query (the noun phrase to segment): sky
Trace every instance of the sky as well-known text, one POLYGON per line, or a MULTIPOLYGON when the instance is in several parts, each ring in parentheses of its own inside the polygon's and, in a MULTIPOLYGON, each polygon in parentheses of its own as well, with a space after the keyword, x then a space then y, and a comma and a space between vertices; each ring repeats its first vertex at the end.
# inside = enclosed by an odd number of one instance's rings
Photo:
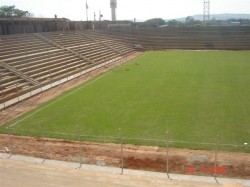
MULTIPOLYGON (((137 21, 146 20, 152 18, 156 18, 171 19, 190 16, 198 14, 203 14, 203 0, 117 0, 117 20, 134 20, 135 17, 137 21)), ((83 21, 87 19, 86 8, 86 0, 0 0, 0 6, 9 5, 15 5, 19 9, 28 11, 34 14, 34 17, 52 17, 56 14, 58 18, 62 18, 62 17, 77 21, 78 20, 83 20, 83 21)), ((230 13, 239 14, 250 14, 250 0, 210 0, 210 14, 230 13)), ((94 11, 98 20, 100 10, 103 16, 102 20, 111 20, 110 0, 87 0, 88 7, 88 20, 94 20, 94 11)))

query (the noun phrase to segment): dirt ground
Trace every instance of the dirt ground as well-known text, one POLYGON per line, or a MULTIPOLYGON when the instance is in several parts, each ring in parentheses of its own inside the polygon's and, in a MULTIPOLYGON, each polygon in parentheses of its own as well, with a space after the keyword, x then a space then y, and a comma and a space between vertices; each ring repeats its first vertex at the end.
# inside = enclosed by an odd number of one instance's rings
MULTIPOLYGON (((121 158, 123 158, 124 169, 125 168, 164 172, 207 176, 209 175, 221 177, 232 177, 237 178, 250 179, 250 153, 219 152, 217 156, 217 161, 215 165, 215 153, 211 151, 180 149, 172 148, 168 149, 156 147, 145 146, 123 145, 123 154, 121 151, 121 146, 116 144, 106 144, 86 142, 69 141, 54 139, 46 139, 8 135, 0 135, 0 152, 9 152, 15 154, 20 154, 52 159, 85 163, 86 164, 91 164, 121 167, 121 158)), ((3 124, 30 110, 31 110, 66 91, 71 89, 110 69, 123 63, 141 54, 142 53, 135 53, 125 59, 106 66, 63 84, 28 99, 1 111, 0 112, 0 124, 3 124)))
POLYGON ((16 154, 26 155, 48 159, 62 160, 64 161, 77 162, 85 164, 103 165, 108 166, 121 167, 121 157, 123 160, 124 168, 163 172, 167 172, 167 167, 169 173, 173 173, 193 175, 212 176, 215 174, 219 177, 229 177, 246 179, 250 179, 250 157, 249 153, 218 152, 217 157, 217 165, 214 164, 215 156, 214 152, 202 150, 195 150, 171 148, 167 149, 165 148, 146 146, 123 145, 121 150, 121 145, 117 144, 109 144, 88 142, 68 141, 56 139, 47 139, 9 135, 0 135, 0 151, 16 154))
POLYGON ((226 187, 242 187, 242 185, 231 185, 240 183, 230 182, 219 184, 212 182, 208 182, 184 180, 169 180, 165 174, 162 176, 147 176, 143 175, 143 172, 137 172, 137 174, 131 174, 127 173, 121 176, 120 173, 111 172, 106 172, 97 167, 93 170, 88 168, 88 166, 84 167, 81 169, 70 168, 66 168, 59 165, 52 165, 48 163, 42 164, 37 164, 15 160, 9 159, 0 159, 0 186, 5 187, 15 187, 19 186, 32 187, 34 186, 34 181, 36 187, 53 187, 57 186, 64 187, 77 187, 81 186, 100 187, 108 186, 109 187, 164 187, 168 186, 181 187, 226 187))

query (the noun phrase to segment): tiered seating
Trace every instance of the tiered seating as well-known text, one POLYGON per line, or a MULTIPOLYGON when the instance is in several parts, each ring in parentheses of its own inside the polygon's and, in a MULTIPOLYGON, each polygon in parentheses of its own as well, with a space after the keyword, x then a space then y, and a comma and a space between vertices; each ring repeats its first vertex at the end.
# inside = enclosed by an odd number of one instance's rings
POLYGON ((138 44, 142 45, 146 49, 202 49, 231 50, 250 50, 250 27, 168 27, 166 28, 144 29, 128 29, 124 30, 120 29, 108 30, 103 30, 99 31, 115 38, 121 38, 134 45, 138 44))
POLYGON ((106 35, 105 34, 93 31, 90 31, 87 33, 89 37, 93 38, 95 40, 100 42, 105 45, 110 47, 118 51, 123 54, 128 54, 134 51, 132 49, 130 44, 120 38, 111 37, 106 35))
MULTIPOLYGON (((77 58, 72 54, 68 53, 65 51, 45 42, 36 36, 31 34, 27 35, 17 35, 13 37, 2 37, 2 47, 1 53, 0 60, 14 68, 19 72, 29 77, 35 81, 41 86, 51 81, 52 80, 61 76, 61 74, 74 70, 75 66, 72 65, 72 63, 77 64, 77 68, 84 63, 82 59, 77 58)), ((38 86, 36 85, 32 85, 28 82, 17 76, 13 77, 7 79, 7 74, 3 75, 5 83, 10 87, 6 87, 3 83, 3 92, 1 93, 6 100, 7 100, 31 90, 32 88, 38 86)), ((7 72, 10 74, 15 74, 15 72, 7 72)))
POLYGON ((120 54, 115 51, 115 50, 104 45, 98 41, 90 37, 89 38, 87 32, 86 34, 81 32, 70 32, 72 33, 67 33, 43 34, 42 35, 51 40, 64 47, 72 50, 76 52, 86 58, 92 60, 90 61, 96 64, 101 63, 108 60, 113 58, 120 57, 120 54))
MULTIPOLYGON (((124 52, 129 53, 133 52, 131 47, 129 51, 125 45, 111 43, 113 46, 117 46, 121 52, 106 44, 102 43, 101 40, 96 40, 92 34, 90 37, 88 33, 78 32, 55 32, 51 33, 28 34, 18 35, 1 36, 0 41, 0 66, 1 70, 0 95, 0 104, 13 98, 14 98, 38 88, 49 84, 55 81, 60 80, 69 76, 111 60, 121 58, 125 56, 124 52)), ((108 40, 110 44, 112 40, 108 40)))
POLYGON ((0 77, 1 75, 0 84, 0 99, 1 103, 8 100, 8 99, 16 96, 16 93, 22 92, 30 87, 30 83, 21 78, 16 76, 13 72, 11 72, 6 69, 2 67, 0 67, 0 77))

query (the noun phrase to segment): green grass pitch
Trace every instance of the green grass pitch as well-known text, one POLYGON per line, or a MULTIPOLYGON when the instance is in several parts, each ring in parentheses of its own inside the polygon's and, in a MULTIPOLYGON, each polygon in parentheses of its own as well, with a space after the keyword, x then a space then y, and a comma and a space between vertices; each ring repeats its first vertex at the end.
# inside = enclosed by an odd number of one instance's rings
POLYGON ((167 130, 171 140, 198 142, 214 142, 218 133, 220 143, 237 144, 243 145, 244 141, 250 143, 250 51, 158 51, 154 52, 147 52, 127 63, 95 78, 79 87, 65 93, 37 109, 30 112, 1 127, 2 131, 8 125, 15 129, 37 130, 40 123, 45 132, 76 133, 78 127, 83 134, 92 135, 117 136, 121 127, 123 136, 134 138, 144 138, 165 139, 167 130))

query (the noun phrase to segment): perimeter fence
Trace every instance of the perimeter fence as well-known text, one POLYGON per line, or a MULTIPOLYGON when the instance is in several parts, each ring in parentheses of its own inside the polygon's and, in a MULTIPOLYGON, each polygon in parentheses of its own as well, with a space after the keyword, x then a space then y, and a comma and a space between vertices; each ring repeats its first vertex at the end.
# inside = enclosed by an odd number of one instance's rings
POLYGON ((219 135, 215 135, 214 142, 197 142, 177 141, 172 139, 170 134, 166 133, 165 139, 154 139, 127 137, 124 136, 121 129, 118 130, 117 136, 98 136, 88 135, 76 126, 75 131, 71 133, 49 132, 45 130, 38 124, 36 129, 29 129, 31 130, 16 128, 6 128, 6 134, 1 134, 0 149, 5 152, 9 153, 10 157, 16 154, 27 155, 35 157, 43 158, 44 161, 52 159, 79 163, 79 168, 84 164, 121 168, 121 175, 125 169, 131 169, 153 171, 165 173, 169 177, 170 173, 219 177, 232 177, 250 179, 250 174, 249 170, 250 162, 250 147, 246 142, 241 145, 235 144, 223 144, 220 140, 219 135))

